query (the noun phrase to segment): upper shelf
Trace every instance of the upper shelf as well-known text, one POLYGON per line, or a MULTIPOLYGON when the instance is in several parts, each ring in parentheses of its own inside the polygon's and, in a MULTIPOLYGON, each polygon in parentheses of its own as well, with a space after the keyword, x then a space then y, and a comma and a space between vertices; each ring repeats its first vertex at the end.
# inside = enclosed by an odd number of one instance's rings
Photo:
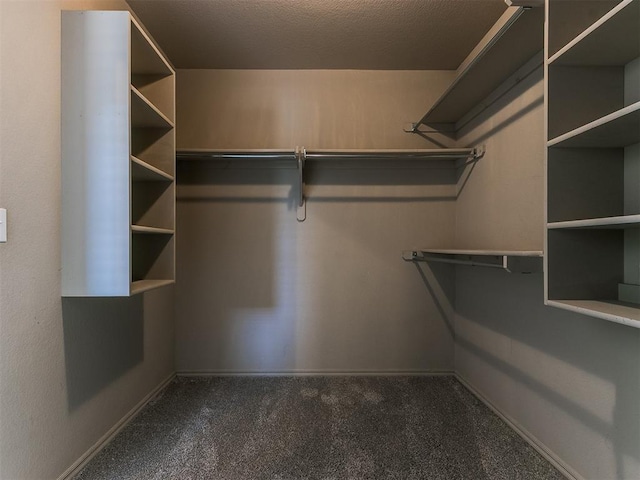
MULTIPOLYGON (((458 68, 453 82, 450 86, 416 125, 452 124, 458 129, 457 123, 478 104, 492 93, 506 80, 531 60, 543 49, 544 33, 544 8, 509 7, 487 34, 458 68)), ((541 64, 541 59, 536 66, 541 64)))
POLYGON ((446 263, 473 266, 478 266, 502 269, 512 273, 530 273, 542 271, 542 263, 543 251, 516 251, 482 250, 442 249, 420 249, 422 250, 403 251, 402 256, 405 261, 422 261, 446 263))
POLYGON ((587 29, 549 59, 548 64, 553 65, 584 66, 621 66, 640 56, 640 0, 625 0, 587 29))

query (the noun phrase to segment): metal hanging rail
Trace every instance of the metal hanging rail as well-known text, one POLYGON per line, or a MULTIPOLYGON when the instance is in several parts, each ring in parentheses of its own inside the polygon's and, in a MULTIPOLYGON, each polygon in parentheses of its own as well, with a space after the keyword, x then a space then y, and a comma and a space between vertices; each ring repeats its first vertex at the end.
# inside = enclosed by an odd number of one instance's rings
POLYGON ((375 150, 326 150, 322 149, 310 150, 299 147, 294 150, 217 150, 192 149, 177 151, 177 160, 227 160, 242 159, 246 160, 279 159, 296 161, 298 150, 304 151, 306 160, 426 160, 431 159, 435 160, 478 159, 484 154, 484 146, 473 148, 418 149, 403 149, 391 150, 387 149, 375 150))
POLYGON ((306 202, 304 194, 304 168, 307 161, 353 160, 450 160, 459 160, 476 161, 484 155, 485 151, 484 145, 473 148, 427 149, 370 150, 307 150, 303 147, 297 147, 293 150, 220 150, 188 149, 178 151, 176 155, 178 160, 201 160, 206 161, 225 160, 229 161, 238 160, 291 160, 298 170, 297 220, 301 222, 306 219, 306 202))

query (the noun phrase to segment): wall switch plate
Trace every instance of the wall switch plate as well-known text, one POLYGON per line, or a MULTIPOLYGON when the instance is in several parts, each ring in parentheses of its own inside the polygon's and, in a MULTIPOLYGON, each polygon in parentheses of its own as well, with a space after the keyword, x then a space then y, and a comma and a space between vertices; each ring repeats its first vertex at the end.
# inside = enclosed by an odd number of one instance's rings
POLYGON ((0 243, 6 243, 7 241, 7 220, 6 209, 2 208, 0 208, 0 243))

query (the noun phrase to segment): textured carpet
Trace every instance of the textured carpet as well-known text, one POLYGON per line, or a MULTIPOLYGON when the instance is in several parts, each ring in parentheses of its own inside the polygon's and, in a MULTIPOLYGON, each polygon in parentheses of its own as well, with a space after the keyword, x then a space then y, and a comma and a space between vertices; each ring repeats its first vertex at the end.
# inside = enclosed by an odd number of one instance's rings
POLYGON ((221 479, 229 480, 260 479, 373 479, 560 479, 565 478, 453 377, 221 377, 215 378, 178 379, 147 407, 77 475, 76 479, 221 479))

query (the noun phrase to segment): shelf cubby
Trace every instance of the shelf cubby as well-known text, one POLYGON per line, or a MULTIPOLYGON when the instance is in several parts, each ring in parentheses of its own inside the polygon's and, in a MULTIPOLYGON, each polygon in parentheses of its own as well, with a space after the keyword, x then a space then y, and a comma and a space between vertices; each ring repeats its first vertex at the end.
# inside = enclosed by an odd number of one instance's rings
POLYGON ((547 49, 549 53, 549 57, 553 57, 557 53, 575 40, 578 36, 621 3, 621 0, 548 0, 549 17, 548 21, 549 28, 547 49))
POLYGON ((631 62, 640 55, 640 28, 640 4, 633 0, 623 0, 589 26, 561 49, 549 58, 549 65, 593 66, 623 66, 631 62))
POLYGON ((635 103, 566 133, 549 141, 547 146, 554 147, 589 147, 602 148, 625 147, 640 142, 640 102, 635 103))
MULTIPOLYGON (((583 138, 599 141, 603 138, 611 138, 611 133, 623 129, 618 141, 625 141, 638 121, 637 112, 640 99, 640 0, 624 0, 587 28, 574 39, 548 59, 549 139, 564 139, 566 135, 582 134, 584 128, 598 130, 583 138)), ((638 134, 629 142, 636 143, 638 134)), ((581 138, 582 146, 589 146, 581 138)), ((571 140, 568 146, 574 146, 571 140)))
POLYGON ((174 206, 175 190, 173 182, 146 182, 133 182, 131 194, 131 212, 132 224, 171 229, 174 229, 174 206))
POLYGON ((175 90, 175 81, 174 76, 150 75, 140 75, 132 74, 131 83, 133 88, 152 105, 159 112, 166 118, 168 122, 174 122, 175 118, 175 108, 173 98, 173 93, 175 90))
POLYGON ((162 128, 131 128, 131 154, 143 162, 159 170, 172 177, 175 177, 175 133, 173 129, 169 130, 162 128))
POLYGON ((132 260, 131 279, 132 283, 144 280, 169 281, 175 279, 174 270, 174 236, 169 232, 159 232, 155 233, 146 231, 132 233, 132 260))
POLYGON ((135 75, 149 75, 174 76, 174 71, 173 69, 153 41, 147 34, 139 23, 135 19, 131 18, 130 29, 130 56, 131 72, 135 75))
POLYGON ((547 220, 549 223, 640 214, 640 203, 637 186, 640 181, 640 146, 636 144, 625 148, 548 148, 547 153, 547 220))
POLYGON ((132 155, 131 158, 131 173, 132 181, 137 182, 173 182, 175 177, 155 167, 132 155))
POLYGON ((132 127, 137 128, 143 127, 150 128, 170 129, 174 127, 173 122, 140 92, 133 84, 131 87, 131 121, 132 127))

